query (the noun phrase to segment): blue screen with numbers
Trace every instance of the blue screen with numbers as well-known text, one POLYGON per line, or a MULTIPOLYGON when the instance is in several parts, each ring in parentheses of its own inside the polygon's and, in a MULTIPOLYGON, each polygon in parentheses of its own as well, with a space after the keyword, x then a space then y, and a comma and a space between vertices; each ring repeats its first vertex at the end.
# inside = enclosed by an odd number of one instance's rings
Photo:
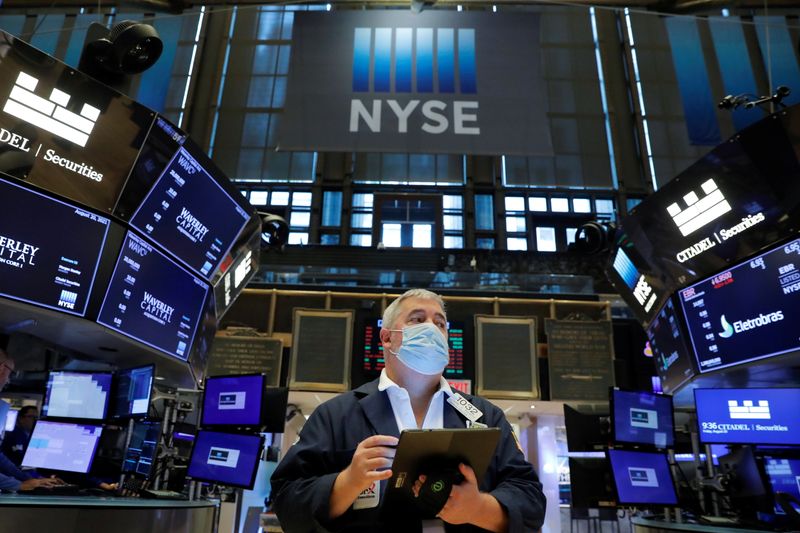
POLYGON ((800 330, 797 326, 800 321, 800 238, 782 245, 680 291, 679 296, 686 320, 690 339, 700 372, 707 372, 800 350, 800 330))

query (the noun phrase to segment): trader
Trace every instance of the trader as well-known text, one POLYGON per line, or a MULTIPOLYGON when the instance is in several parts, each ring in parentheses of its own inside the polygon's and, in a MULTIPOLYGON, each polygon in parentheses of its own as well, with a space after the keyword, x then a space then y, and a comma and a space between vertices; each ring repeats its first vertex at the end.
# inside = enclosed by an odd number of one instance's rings
POLYGON ((32 434, 33 428, 38 417, 38 411, 36 406, 27 405, 22 407, 17 414, 16 424, 14 430, 5 434, 2 444, 2 451, 16 466, 21 466, 23 458, 32 434))
POLYGON ((482 413, 480 419, 470 420, 446 400, 454 394, 442 376, 449 359, 446 317, 442 297, 423 289, 413 289, 402 295, 385 310, 380 335, 386 365, 379 379, 328 401, 316 408, 300 433, 298 442, 292 446, 271 477, 273 507, 284 530, 288 533, 315 531, 429 531, 466 532, 473 531, 518 532, 539 530, 544 520, 545 498, 533 466, 526 461, 510 426, 501 410, 486 400, 468 395, 462 395, 482 413), (404 429, 464 428, 475 423, 501 428, 500 440, 480 487, 472 469, 464 464, 457 465, 464 481, 453 485, 448 498, 434 521, 423 521, 417 513, 393 514, 380 506, 386 482, 392 475, 391 467, 399 434, 404 429))

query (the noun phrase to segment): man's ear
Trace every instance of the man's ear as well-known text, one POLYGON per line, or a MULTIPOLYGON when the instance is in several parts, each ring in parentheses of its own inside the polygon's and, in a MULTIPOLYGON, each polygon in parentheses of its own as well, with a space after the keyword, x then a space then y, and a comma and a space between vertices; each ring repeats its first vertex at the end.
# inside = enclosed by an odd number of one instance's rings
POLYGON ((391 343, 391 333, 388 329, 382 328, 381 328, 379 332, 379 336, 382 343, 387 342, 391 343))

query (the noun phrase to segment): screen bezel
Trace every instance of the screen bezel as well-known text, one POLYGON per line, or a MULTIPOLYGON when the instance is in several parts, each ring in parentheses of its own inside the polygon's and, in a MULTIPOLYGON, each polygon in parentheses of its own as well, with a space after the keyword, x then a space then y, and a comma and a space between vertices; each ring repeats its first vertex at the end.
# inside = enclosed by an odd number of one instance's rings
MULTIPOLYGON (((149 413, 150 403, 151 402, 156 372, 155 363, 129 368, 116 370, 112 379, 112 388, 115 393, 118 391, 119 383, 119 374, 147 368, 152 368, 151 372, 152 376, 147 399, 148 407, 145 413, 137 414, 130 413, 119 415, 113 412, 109 414, 108 418, 116 420, 128 418, 138 419, 139 418, 146 419, 149 413)), ((117 407, 116 403, 113 407, 117 407)), ((116 398, 116 393, 113 397, 116 398)))
POLYGON ((41 418, 45 420, 60 421, 76 421, 89 420, 102 422, 107 419, 111 398, 111 393, 113 389, 113 381, 114 379, 113 372, 107 371, 101 371, 97 372, 91 371, 76 371, 63 369, 61 370, 52 370, 48 371, 47 378, 45 384, 45 393, 42 401, 41 418), (48 413, 44 415, 45 406, 49 406, 50 391, 51 375, 56 372, 61 373, 67 373, 85 375, 108 375, 111 379, 111 384, 106 399, 102 418, 63 417, 50 415, 48 407, 48 413))
MULTIPOLYGON (((45 419, 43 420, 37 420, 34 425, 31 435, 33 436, 39 423, 43 422, 47 423, 77 426, 89 426, 97 428, 100 430, 100 434, 95 441, 95 443, 86 471, 71 470, 67 470, 49 467, 33 467, 36 468, 43 468, 48 470, 86 474, 91 471, 97 452, 101 438, 102 438, 103 426, 96 424, 84 424, 77 422, 66 422, 62 419, 50 420, 45 419)), ((25 454, 26 456, 28 452, 27 448, 25 454)), ((23 456, 22 464, 25 461, 23 456)))
POLYGON ((262 453, 264 448, 265 439, 263 435, 242 434, 200 429, 196 433, 192 446, 187 467, 187 477, 193 480, 199 481, 203 481, 220 485, 242 488, 248 490, 252 490, 254 486, 258 471, 262 453), (234 435, 244 437, 259 438, 259 449, 255 467, 253 469, 251 478, 249 484, 245 485, 230 483, 208 478, 190 475, 189 473, 201 432, 221 434, 222 435, 234 435))
POLYGON ((267 376, 262 373, 247 373, 245 374, 236 374, 213 376, 207 376, 203 383, 202 404, 202 408, 199 426, 201 428, 210 428, 227 429, 227 432, 237 433, 237 430, 244 430, 256 428, 260 428, 264 425, 267 382, 267 376), (261 377, 258 423, 254 425, 232 424, 211 424, 205 421, 206 413, 206 400, 208 388, 208 381, 217 379, 238 378, 261 377))
POLYGON ((666 450, 674 448, 676 439, 674 403, 672 395, 626 389, 615 387, 610 387, 609 390, 610 430, 612 442, 627 445, 632 445, 642 447, 643 451, 662 450, 666 450), (668 398, 670 406, 672 428, 671 429, 672 444, 661 447, 653 443, 628 440, 623 440, 617 437, 617 432, 615 410, 616 403, 615 399, 616 393, 641 394, 645 394, 661 398, 668 398))
POLYGON ((618 506, 623 505, 634 505, 638 507, 665 507, 674 508, 680 506, 680 500, 668 455, 664 452, 657 452, 638 450, 634 450, 612 449, 610 448, 604 451, 611 473, 611 477, 618 506), (629 501, 621 501, 619 490, 615 473, 614 464, 611 458, 612 452, 633 453, 643 454, 663 457, 666 465, 672 488, 675 499, 675 503, 660 503, 629 501))
MULTIPOLYGON (((130 446, 130 438, 126 438, 127 443, 122 460, 121 473, 136 477, 139 479, 149 479, 155 469, 158 453, 158 448, 163 439, 163 420, 159 419, 148 419, 146 418, 134 421, 134 427, 137 424, 142 424, 157 425, 159 428, 159 439, 156 444, 151 465, 151 473, 146 476, 134 470, 125 471, 125 463, 130 446)), ((135 429, 131 428, 131 432, 135 429)))
MULTIPOLYGON (((708 441, 704 439, 704 435, 701 431, 701 421, 698 415, 697 402, 697 390, 707 390, 726 391, 735 390, 739 391, 746 390, 768 390, 772 391, 779 390, 793 390, 798 391, 798 396, 800 396, 800 387, 773 387, 731 388, 721 389, 706 387, 693 389, 693 395, 699 443, 703 444, 716 445, 714 444, 727 445, 756 445, 768 447, 771 446, 796 446, 800 445, 800 437, 793 443, 778 443, 753 441, 749 442, 731 441, 708 441)), ((800 432, 800 425, 797 430, 800 432)))

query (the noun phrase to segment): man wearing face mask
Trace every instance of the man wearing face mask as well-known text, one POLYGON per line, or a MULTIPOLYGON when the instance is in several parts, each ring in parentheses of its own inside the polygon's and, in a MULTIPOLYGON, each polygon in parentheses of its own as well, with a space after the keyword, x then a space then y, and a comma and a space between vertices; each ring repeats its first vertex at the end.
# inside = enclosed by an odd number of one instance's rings
POLYGON ((375 532, 400 531, 407 533, 496 531, 521 532, 539 530, 544 520, 545 498, 533 467, 525 459, 501 410, 486 400, 468 395, 462 395, 483 414, 476 423, 501 428, 501 437, 480 487, 471 468, 463 463, 458 466, 463 481, 454 485, 436 520, 422 521, 412 508, 399 514, 388 514, 380 505, 385 483, 392 476, 391 467, 400 431, 408 429, 466 428, 470 421, 447 400, 453 393, 442 374, 449 360, 445 309, 441 297, 423 288, 406 291, 385 310, 380 334, 386 364, 379 379, 324 403, 315 410, 272 476, 273 507, 286 533, 319 531, 375 532))

